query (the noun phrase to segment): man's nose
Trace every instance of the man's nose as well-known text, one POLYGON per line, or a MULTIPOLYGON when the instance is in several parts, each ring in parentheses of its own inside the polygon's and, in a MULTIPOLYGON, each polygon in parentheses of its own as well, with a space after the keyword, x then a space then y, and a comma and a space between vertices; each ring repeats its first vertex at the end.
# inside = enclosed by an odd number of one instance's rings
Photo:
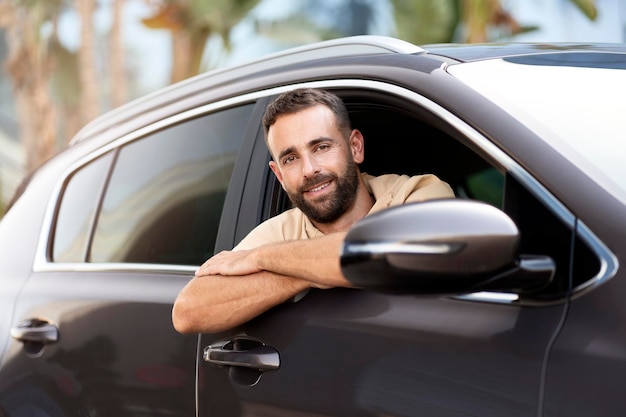
POLYGON ((315 157, 310 155, 302 156, 302 161, 303 177, 309 177, 319 173, 320 169, 315 157))

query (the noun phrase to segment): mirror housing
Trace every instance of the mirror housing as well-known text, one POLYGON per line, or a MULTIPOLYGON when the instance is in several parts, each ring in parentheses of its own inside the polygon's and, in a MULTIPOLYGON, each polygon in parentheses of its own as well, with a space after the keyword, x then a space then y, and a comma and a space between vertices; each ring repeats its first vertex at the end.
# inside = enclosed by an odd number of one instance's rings
POLYGON ((456 199, 443 199, 396 206, 368 216, 356 223, 347 234, 341 251, 341 265, 344 276, 356 287, 392 292, 402 291, 423 294, 440 294, 457 295, 480 291, 530 292, 544 287, 551 282, 554 272, 554 263, 550 258, 538 256, 526 257, 518 255, 520 235, 516 225, 504 212, 488 204, 476 201, 456 199))

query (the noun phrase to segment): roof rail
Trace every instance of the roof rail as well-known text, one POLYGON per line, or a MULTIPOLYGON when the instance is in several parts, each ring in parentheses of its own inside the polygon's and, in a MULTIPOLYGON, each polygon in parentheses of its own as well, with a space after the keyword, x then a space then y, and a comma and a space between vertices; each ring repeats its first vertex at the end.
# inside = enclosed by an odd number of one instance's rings
POLYGON ((322 58, 344 57, 348 56, 381 54, 388 53, 409 54, 424 53, 424 49, 406 41, 391 37, 372 35, 359 35, 318 42, 291 48, 264 56, 246 63, 234 66, 227 70, 242 68, 252 65, 259 71, 281 65, 286 65, 292 63, 301 62, 304 55, 310 60, 322 58))
POLYGON ((319 51, 325 57, 336 57, 354 55, 389 53, 411 54, 425 52, 422 48, 406 41, 390 37, 371 35, 361 35, 357 36, 346 37, 323 41, 292 48, 272 54, 256 61, 273 60, 286 56, 293 56, 302 53, 306 53, 310 56, 313 51, 319 51))

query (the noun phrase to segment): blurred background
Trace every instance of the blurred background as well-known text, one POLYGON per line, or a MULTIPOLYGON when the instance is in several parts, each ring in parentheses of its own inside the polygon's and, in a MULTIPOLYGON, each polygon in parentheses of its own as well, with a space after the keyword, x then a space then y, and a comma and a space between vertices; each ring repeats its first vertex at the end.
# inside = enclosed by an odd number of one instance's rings
POLYGON ((626 0, 0 0, 0 218, 22 179, 51 156, 60 151, 80 128, 95 117, 128 101, 170 84, 212 69, 233 65, 291 47, 339 37, 366 34, 392 36, 420 45, 434 43, 531 42, 626 42, 626 0))

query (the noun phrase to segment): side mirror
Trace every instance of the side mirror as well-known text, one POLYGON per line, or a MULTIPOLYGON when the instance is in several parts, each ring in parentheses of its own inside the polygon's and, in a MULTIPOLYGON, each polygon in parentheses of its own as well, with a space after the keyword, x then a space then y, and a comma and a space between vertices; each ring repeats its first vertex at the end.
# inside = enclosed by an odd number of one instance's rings
POLYGON ((554 274, 555 265, 551 258, 539 256, 518 256, 520 235, 515 223, 501 210, 482 202, 457 199, 444 200, 436 200, 393 207, 366 217, 353 226, 345 238, 341 255, 341 265, 344 276, 357 287, 386 291, 407 291, 423 294, 442 294, 457 295, 479 291, 532 292, 549 284, 554 274))

